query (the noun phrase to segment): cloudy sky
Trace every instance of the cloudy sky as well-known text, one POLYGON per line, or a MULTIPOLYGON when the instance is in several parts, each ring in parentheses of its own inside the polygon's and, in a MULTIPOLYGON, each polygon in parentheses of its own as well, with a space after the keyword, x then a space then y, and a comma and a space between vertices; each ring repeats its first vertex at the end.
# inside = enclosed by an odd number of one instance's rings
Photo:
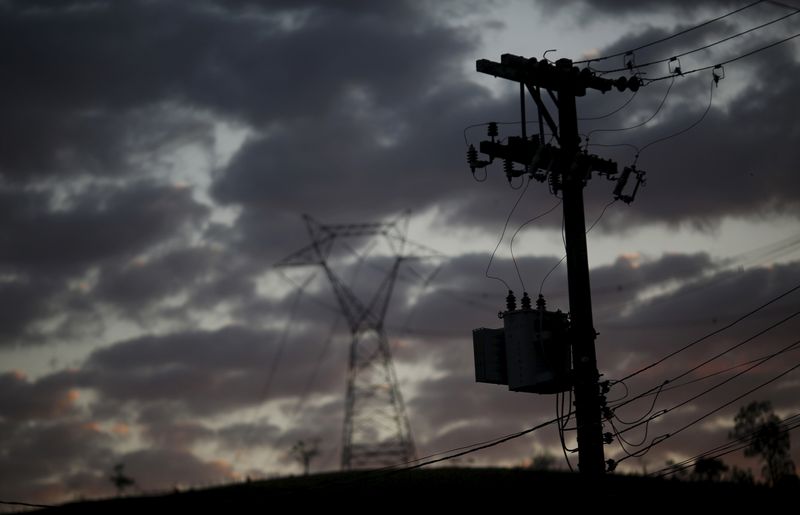
MULTIPOLYGON (((476 73, 473 62, 507 52, 534 57, 585 59, 632 49, 742 6, 747 2, 474 1, 144 0, 0 0, 0 498, 46 502, 113 494, 109 471, 120 462, 144 492, 300 472, 287 452, 298 439, 319 438, 322 451, 311 470, 338 468, 349 335, 322 274, 306 268, 277 273, 272 264, 309 242, 302 213, 325 223, 389 221, 410 210, 409 238, 441 251, 447 258, 416 262, 401 272, 386 322, 418 452, 423 455, 518 431, 555 416, 554 399, 474 382, 471 328, 496 326, 506 287, 485 271, 512 207, 520 199, 490 270, 517 290, 542 291, 552 308, 568 309, 564 265, 541 282, 563 255, 560 207, 520 231, 513 242, 520 278, 511 262, 510 238, 520 225, 558 203, 543 184, 512 190, 497 164, 476 182, 466 166, 465 145, 485 138, 484 122, 520 119, 516 85, 476 73), (420 281, 439 266, 434 281, 420 281)), ((714 87, 710 70, 654 82, 636 93, 592 92, 577 100, 587 150, 629 166, 639 148, 698 124, 689 131, 646 147, 637 159, 648 180, 633 204, 609 203, 614 184, 595 176, 585 189, 587 221, 600 220, 588 236, 599 366, 605 378, 620 378, 800 284, 800 159, 797 82, 800 72, 800 38, 724 66, 725 77, 714 87)), ((800 373, 790 373, 624 465, 630 470, 653 470, 725 442, 737 408, 752 399, 769 400, 783 417, 799 412, 800 373)), ((658 385, 793 314, 800 303, 798 292, 627 382, 631 395, 658 385)), ((794 348, 701 397, 626 436, 633 444, 673 431, 798 363, 794 348)), ((790 14, 790 6, 765 1, 740 13, 635 53, 636 64, 672 57, 790 14)), ((679 59, 683 71, 716 64, 800 32, 800 16, 789 18, 679 59)), ((800 320, 790 319, 682 379, 698 378, 783 349, 800 333, 800 320)), ((359 266, 348 252, 332 255, 332 267, 362 295, 370 294, 390 261, 383 245, 359 239, 351 244, 366 256, 359 266)), ((540 453, 561 453, 553 427, 471 456, 461 464, 518 466, 540 453)), ((666 409, 743 370, 738 368, 659 395, 655 410, 666 409)), ((636 420, 650 409, 652 396, 620 409, 619 420, 636 420)), ((640 69, 646 79, 670 75, 667 62, 640 69)), ((619 57, 590 63, 598 71, 622 67, 619 57)), ((734 455, 725 458, 759 472, 759 463, 734 455)), ((519 125, 501 125, 501 138, 519 134, 519 125)), ((605 449, 609 457, 622 458, 625 451, 617 443, 605 449)), ((612 400, 626 394, 621 384, 610 393, 612 400)))

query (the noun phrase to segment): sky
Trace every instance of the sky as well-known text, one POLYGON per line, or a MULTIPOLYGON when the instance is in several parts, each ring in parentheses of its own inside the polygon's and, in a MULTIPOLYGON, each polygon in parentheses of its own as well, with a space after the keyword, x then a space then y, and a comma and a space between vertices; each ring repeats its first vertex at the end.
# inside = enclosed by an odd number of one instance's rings
MULTIPOLYGON (((568 310, 561 230, 561 208, 544 183, 508 183, 499 164, 472 176, 465 160, 467 145, 486 138, 484 123, 519 120, 517 85, 475 72, 475 60, 508 54, 584 60, 636 48, 745 5, 741 2, 570 1, 319 1, 0 0, 0 427, 0 498, 45 503, 114 495, 109 473, 120 462, 143 493, 301 473, 288 451, 297 440, 319 439, 321 452, 311 471, 336 470, 339 462, 349 335, 324 275, 310 267, 278 272, 272 265, 308 243, 304 213, 323 224, 398 221, 408 213, 408 237, 443 254, 403 264, 385 323, 418 454, 424 455, 520 431, 555 416, 554 396, 510 392, 504 387, 474 382, 471 329, 497 326, 507 287, 545 295, 551 309, 568 310)), ((633 93, 591 91, 577 100, 583 146, 626 167, 635 161, 648 180, 632 204, 611 203, 614 184, 594 175, 585 190, 588 241, 599 370, 605 380, 619 378, 731 322, 800 283, 799 73, 800 38, 724 65, 724 78, 715 85, 709 70, 671 78, 667 62, 640 69, 645 79, 664 77, 633 93)), ((769 400, 780 417, 800 413, 800 373, 790 372, 747 396, 742 394, 799 363, 796 346, 710 392, 627 434, 628 444, 607 446, 606 456, 615 459, 742 396, 695 425, 619 466, 625 472, 652 471, 726 442, 737 409, 751 400, 769 400)), ((800 321, 789 317, 800 303, 800 293, 794 293, 611 390, 609 399, 640 393, 721 354, 682 380, 718 375, 633 402, 618 412, 618 425, 678 404, 743 369, 724 370, 783 349, 797 337, 800 321), (727 349, 773 325, 772 329, 733 350, 727 349)), ((763 2, 745 11, 634 53, 637 65, 681 54, 794 12, 784 4, 763 2)), ((331 266, 361 297, 371 294, 392 260, 384 244, 361 239, 351 242, 363 261, 342 250, 331 255, 331 266)), ((800 16, 792 17, 679 59, 682 71, 717 64, 800 32, 800 16)), ((536 454, 562 455, 556 430, 552 427, 460 459, 460 466, 527 465, 536 454)), ((724 459, 760 474, 760 463, 736 453, 724 459)), ((597 73, 624 66, 618 57, 589 63, 597 73)), ((500 125, 501 139, 519 134, 519 124, 500 125)), ((799 460, 800 439, 792 436, 794 459, 799 460)))

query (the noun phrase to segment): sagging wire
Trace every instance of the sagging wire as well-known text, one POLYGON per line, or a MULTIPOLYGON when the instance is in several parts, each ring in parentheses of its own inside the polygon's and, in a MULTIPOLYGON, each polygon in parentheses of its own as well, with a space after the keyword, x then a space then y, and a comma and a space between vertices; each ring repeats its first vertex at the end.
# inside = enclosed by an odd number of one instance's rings
POLYGON ((573 412, 571 408, 572 400, 572 390, 570 387, 570 399, 569 410, 566 416, 566 420, 564 420, 565 415, 564 414, 565 409, 564 404, 564 400, 566 396, 564 392, 557 393, 556 398, 556 413, 559 438, 564 456, 566 462, 570 472, 574 472, 571 462, 567 453, 570 452, 572 453, 577 452, 577 449, 569 449, 566 444, 564 432, 566 427, 573 412))
POLYGON ((614 403, 619 402, 625 400, 629 396, 630 392, 628 385, 624 381, 620 380, 609 380, 609 386, 612 387, 617 384, 622 384, 625 389, 625 394, 621 397, 619 399, 615 399, 607 402, 610 403, 614 403))
POLYGON ((513 263, 523 290, 526 291, 525 285, 518 266, 513 250, 513 243, 518 233, 527 225, 545 216, 560 206, 562 202, 559 200, 557 203, 547 210, 528 220, 521 224, 513 234, 510 241, 510 251, 513 263))
POLYGON ((491 256, 486 268, 485 274, 486 278, 494 279, 502 283, 507 290, 511 290, 510 286, 501 277, 489 275, 489 271, 494 258, 502 242, 507 229, 514 212, 524 196, 533 178, 529 178, 509 213, 507 217, 499 240, 491 256))
POLYGON ((754 2, 720 16, 711 19, 673 34, 627 50, 613 54, 574 62, 574 64, 591 63, 610 59, 615 57, 631 55, 637 51, 669 40, 687 33, 698 29, 759 4, 764 2, 764 0, 758 0, 754 2))
POLYGON ((606 114, 600 116, 590 117, 586 117, 578 118, 578 121, 594 121, 606 118, 611 116, 615 114, 623 109, 631 103, 638 93, 636 90, 621 106, 606 114))
POLYGON ((659 396, 663 390, 663 389, 670 381, 664 381, 659 387, 657 391, 655 392, 653 401, 649 410, 643 415, 637 419, 630 421, 626 421, 620 418, 616 413, 612 407, 613 418, 615 418, 624 424, 628 425, 632 425, 637 424, 649 416, 654 410, 659 396))
MULTIPOLYGON (((747 396, 787 375, 800 367, 800 363, 798 363, 777 375, 723 404, 697 418, 674 431, 653 439, 644 451, 646 452, 653 447, 695 425, 705 419, 747 396)), ((618 464, 628 458, 623 456, 617 463, 618 464)))
POLYGON ((714 90, 719 80, 719 76, 713 74, 709 90, 709 99, 708 104, 702 115, 693 123, 687 127, 671 135, 657 139, 641 147, 637 153, 634 160, 633 165, 636 165, 642 152, 649 147, 668 140, 683 134, 694 128, 704 120, 711 108, 713 103, 714 90))
POLYGON ((675 75, 673 75, 671 80, 662 99, 657 108, 649 118, 637 124, 628 127, 605 129, 594 129, 589 131, 585 139, 586 141, 586 148, 593 145, 590 142, 592 134, 599 132, 618 132, 636 129, 641 127, 647 124, 655 118, 663 108, 675 82, 675 75))
MULTIPOLYGON (((697 68, 690 70, 681 72, 681 76, 684 76, 711 69, 718 69, 723 66, 756 54, 794 39, 800 37, 800 32, 792 35, 764 46, 760 47, 741 55, 715 64, 697 68)), ((667 79, 675 75, 671 74, 655 78, 645 79, 647 84, 658 81, 667 79)))
MULTIPOLYGON (((769 360, 789 350, 800 342, 799 340, 774 353, 748 368, 725 380, 675 405, 665 409, 651 416, 644 422, 639 422, 629 427, 617 432, 618 438, 622 439, 622 434, 631 430, 643 424, 647 427, 651 421, 687 404, 716 389, 757 367, 769 360)), ((733 402, 778 379, 773 378, 732 401, 709 413, 689 424, 670 434, 662 435, 665 439, 680 432, 733 402)), ((655 438, 644 451, 644 453, 658 443, 655 438)), ((778 378, 799 367, 800 363, 798 365, 779 375, 778 378)), ((665 381, 665 384, 669 381, 665 381)))
POLYGON ((624 67, 608 70, 593 70, 597 73, 601 75, 635 69, 639 69, 663 63, 667 63, 688 55, 702 51, 750 33, 781 21, 787 18, 800 14, 800 9, 795 8, 794 11, 772 20, 751 28, 716 41, 697 48, 679 53, 667 58, 659 59, 641 64, 632 64, 624 67))

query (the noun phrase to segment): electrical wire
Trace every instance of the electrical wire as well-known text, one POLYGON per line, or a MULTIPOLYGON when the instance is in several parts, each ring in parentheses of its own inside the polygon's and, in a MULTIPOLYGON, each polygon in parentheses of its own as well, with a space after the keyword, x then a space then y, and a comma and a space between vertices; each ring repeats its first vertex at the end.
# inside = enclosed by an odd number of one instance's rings
MULTIPOLYGON (((764 359, 770 355, 768 354, 743 362, 737 364, 711 373, 706 375, 700 376, 690 380, 677 384, 672 384, 659 390, 664 392, 680 388, 694 384, 713 377, 718 376, 764 359)), ((800 349, 800 342, 795 342, 789 350, 796 350, 800 349)), ((652 392, 642 397, 653 395, 656 393, 652 392)), ((617 401, 609 401, 612 402, 619 402, 617 401)))
POLYGON ((643 367, 623 377, 621 381, 627 380, 658 365, 680 353, 707 339, 720 333, 734 326, 758 312, 781 299, 800 289, 800 284, 798 284, 754 309, 746 313, 730 323, 703 336, 686 344, 680 348, 670 353, 654 362, 643 367))
MULTIPOLYGON (((276 351, 266 378, 259 393, 257 405, 262 405, 269 393, 270 388, 279 364, 281 360, 291 327, 292 327, 299 303, 305 289, 310 283, 314 279, 315 275, 311 275, 306 280, 298 289, 294 299, 293 299, 288 317, 278 343, 276 351)), ((244 440, 248 440, 254 430, 253 422, 255 422, 255 411, 253 411, 247 436, 244 440)), ((234 462, 238 462, 242 451, 240 448, 234 456, 234 462)))
MULTIPOLYGON (((698 459, 717 452, 729 449, 732 447, 739 446, 735 449, 725 453, 733 452, 747 446, 759 436, 761 432, 761 427, 755 428, 755 430, 736 438, 731 441, 708 450, 704 452, 660 470, 653 473, 654 475, 666 470, 672 469, 677 466, 681 466, 698 459), (741 446, 742 442, 746 445, 741 446)), ((784 418, 778 423, 776 428, 785 428, 776 434, 781 434, 790 430, 796 427, 800 427, 800 423, 793 421, 800 417, 800 413, 784 418), (797 425, 789 427, 793 423, 797 425)))
POLYGON ((335 337, 341 317, 337 316, 332 323, 327 336, 317 357, 313 368, 307 379, 301 394, 298 398, 292 413, 293 417, 297 417, 301 409, 305 403, 311 388, 315 381, 325 357, 335 337))
MULTIPOLYGON (((546 281, 553 272, 559 267, 562 262, 566 259, 567 255, 565 254, 545 275, 540 284, 538 294, 541 295, 542 293, 543 287, 546 281)), ((588 234, 597 224, 602 218, 605 214, 607 209, 618 200, 616 198, 605 205, 600 214, 594 221, 586 231, 585 234, 588 234)), ((564 221, 562 216, 562 240, 566 248, 566 243, 564 235, 564 221)))
POLYGON ((642 446, 647 439, 648 432, 649 428, 649 423, 645 425, 645 431, 641 441, 639 444, 630 442, 622 436, 622 432, 618 429, 614 423, 613 418, 607 419, 612 427, 614 436, 616 436, 620 447, 624 453, 630 456, 632 454, 626 449, 626 445, 630 447, 638 447, 642 446))
POLYGON ((613 403, 621 401, 625 399, 629 396, 630 392, 628 385, 623 381, 619 380, 613 380, 608 383, 612 387, 617 384, 622 384, 625 388, 625 393, 621 398, 610 401, 607 402, 612 403, 613 403))
POLYGON ((637 153, 634 160, 634 166, 635 166, 642 152, 649 147, 676 137, 685 133, 697 126, 704 120, 711 108, 713 103, 713 96, 716 83, 715 77, 710 83, 708 104, 702 115, 693 123, 687 127, 679 131, 668 136, 663 137, 650 142, 640 148, 637 153))
POLYGON ((615 114, 623 109, 632 102, 632 100, 638 95, 638 89, 620 106, 612 111, 606 114, 599 116, 587 117, 577 118, 578 121, 593 121, 603 119, 611 116, 615 114))
POLYGON ((651 66, 656 64, 667 63, 688 55, 705 50, 728 41, 755 31, 781 21, 787 18, 800 14, 800 8, 792 12, 787 14, 773 20, 749 29, 727 37, 709 44, 662 59, 655 60, 645 63, 608 70, 593 70, 601 75, 611 73, 627 71, 631 69, 639 69, 651 66))
MULTIPOLYGON (((724 350, 701 363, 662 383, 662 386, 666 384, 681 378, 700 368, 739 347, 759 337, 777 327, 785 323, 796 316, 800 314, 800 310, 773 324, 740 342, 724 350)), ((646 395, 653 391, 653 388, 629 400, 625 401, 614 407, 616 409, 646 395)), ((765 360, 775 356, 771 355, 765 360)), ((738 377, 741 373, 732 377, 738 377)), ((762 360, 759 364, 764 362, 762 360)), ((752 368, 746 370, 751 370, 752 368)))
POLYGON ((650 408, 646 413, 637 419, 632 421, 626 421, 622 419, 614 412, 614 417, 622 423, 627 425, 631 425, 638 424, 651 414, 654 410, 659 396, 668 382, 669 381, 664 381, 660 386, 654 394, 654 398, 650 408))
POLYGON ((461 452, 440 458, 420 463, 397 470, 398 471, 406 471, 415 469, 432 464, 452 459, 481 450, 495 446, 520 437, 547 426, 558 422, 557 418, 547 421, 527 429, 500 439, 488 444, 481 445, 461 452))
POLYGON ((485 274, 486 278, 494 279, 502 283, 507 290, 511 291, 510 286, 501 278, 497 276, 492 276, 488 274, 493 260, 501 244, 507 229, 508 225, 513 214, 519 204, 524 196, 532 180, 533 179, 529 178, 509 213, 507 217, 499 240, 491 256, 486 268, 485 274))
POLYGON ((526 226, 531 223, 545 216, 560 206, 562 202, 559 200, 557 203, 547 210, 526 221, 518 227, 516 231, 513 234, 510 241, 510 251, 513 263, 523 290, 526 291, 526 290, 513 250, 513 246, 514 240, 519 232, 526 226))
MULTIPOLYGON (((759 428, 751 432, 736 439, 703 452, 692 457, 653 472, 647 475, 661 477, 665 477, 689 468, 701 459, 708 457, 717 458, 746 448, 758 437, 761 429, 759 428)), ((778 423, 777 428, 783 428, 775 434, 783 434, 800 427, 800 422, 791 422, 799 417, 799 413, 786 418, 778 423)))
MULTIPOLYGON (((747 396, 787 375, 800 367, 800 363, 798 363, 777 375, 727 402, 710 411, 670 433, 666 433, 654 439, 644 450, 646 452, 657 445, 695 425, 705 419, 747 396)), ((632 456, 627 456, 620 459, 617 463, 618 464, 632 456)), ((635 455, 641 455, 636 452, 635 455)))
MULTIPOLYGON (((686 399, 675 405, 660 411, 652 416, 646 421, 648 423, 674 410, 686 405, 691 402, 709 393, 726 384, 752 370, 760 366, 770 360, 786 352, 800 343, 800 339, 778 351, 753 364, 749 367, 726 379, 686 399)), ((626 432, 639 426, 645 422, 638 422, 624 429, 622 433, 626 432)))
POLYGON ((642 127, 654 119, 662 109, 668 97, 675 82, 673 76, 673 79, 668 86, 662 99, 654 113, 648 118, 642 122, 632 126, 620 128, 604 129, 595 129, 588 132, 586 139, 587 145, 589 142, 592 134, 599 132, 617 132, 630 130, 642 127))
MULTIPOLYGON (((558 427, 558 433, 564 457, 570 472, 574 472, 571 462, 567 453, 568 449, 566 445, 564 433, 564 427, 567 425, 569 418, 562 423, 564 408, 563 404, 565 396, 564 392, 558 392, 556 395, 556 413, 558 421, 557 423, 558 427)), ((572 412, 570 407, 569 416, 572 412)), ((571 395, 571 388, 570 393, 571 395)))
POLYGON ((580 61, 575 61, 574 64, 591 63, 626 55, 648 47, 653 46, 698 29, 750 8, 763 2, 765 0, 759 0, 740 8, 683 30, 666 37, 658 39, 628 50, 600 57, 588 59, 580 61))
MULTIPOLYGON (((741 55, 718 63, 717 64, 705 66, 686 71, 682 71, 679 75, 684 76, 711 69, 718 68, 737 61, 751 56, 799 37, 800 37, 800 33, 797 33, 767 45, 763 46, 741 55)), ((644 79, 644 83, 648 84, 673 77, 678 74, 673 74, 652 78, 644 79)))

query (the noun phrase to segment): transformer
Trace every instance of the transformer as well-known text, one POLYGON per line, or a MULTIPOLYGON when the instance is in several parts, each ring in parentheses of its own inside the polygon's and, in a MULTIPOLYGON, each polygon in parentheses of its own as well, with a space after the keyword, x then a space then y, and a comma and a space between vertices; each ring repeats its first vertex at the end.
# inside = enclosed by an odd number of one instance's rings
POLYGON ((509 292, 506 311, 499 313, 503 321, 503 328, 494 329, 480 328, 473 330, 473 342, 476 382, 507 385, 510 391, 551 394, 569 390, 571 385, 570 348, 568 340, 569 322, 568 315, 559 310, 554 312, 545 310, 545 301, 540 294, 536 309, 531 309, 527 292, 522 298, 522 309, 517 309, 513 293, 509 292))

